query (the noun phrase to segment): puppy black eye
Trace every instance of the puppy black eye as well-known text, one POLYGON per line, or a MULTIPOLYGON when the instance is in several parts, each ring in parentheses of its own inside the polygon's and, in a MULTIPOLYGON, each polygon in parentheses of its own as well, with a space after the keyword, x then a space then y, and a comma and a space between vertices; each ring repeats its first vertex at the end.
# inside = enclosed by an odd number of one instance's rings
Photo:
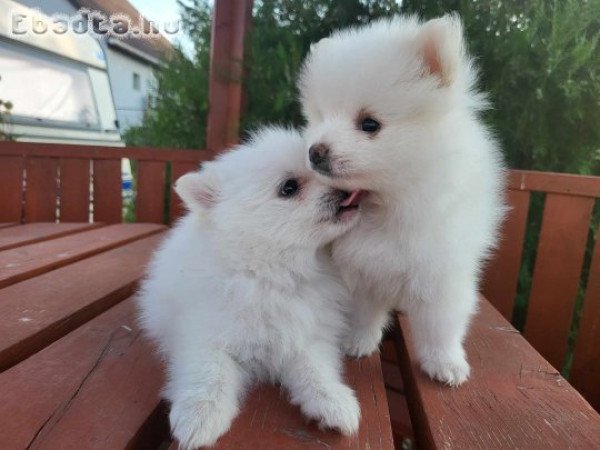
POLYGON ((299 192, 300 186, 297 179, 287 179, 281 186, 279 192, 279 196, 283 198, 290 198, 294 196, 299 192))
POLYGON ((369 117, 363 119, 361 123, 361 127, 362 131, 369 133, 373 133, 377 132, 380 128, 381 124, 375 120, 369 117))

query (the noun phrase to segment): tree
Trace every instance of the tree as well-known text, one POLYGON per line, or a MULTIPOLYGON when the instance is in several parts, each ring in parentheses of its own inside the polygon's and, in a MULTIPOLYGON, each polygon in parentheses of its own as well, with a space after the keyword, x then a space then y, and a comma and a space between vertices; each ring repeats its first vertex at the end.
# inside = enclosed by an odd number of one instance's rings
POLYGON ((509 165, 516 168, 582 173, 600 173, 600 49, 600 0, 531 0, 526 2, 515 0, 476 1, 458 0, 404 0, 403 11, 429 18, 457 10, 463 18, 470 50, 476 57, 481 69, 481 88, 490 94, 494 108, 487 113, 486 118, 501 140, 509 165))
POLYGON ((302 61, 308 52, 311 44, 327 36, 334 30, 360 24, 364 24, 383 16, 389 16, 399 12, 400 8, 397 1, 389 0, 278 0, 265 0, 257 2, 253 15, 253 27, 250 37, 248 65, 249 75, 245 85, 248 98, 247 109, 242 119, 242 129, 250 129, 264 122, 277 122, 297 126, 303 123, 296 86, 297 74, 302 61))
MULTIPOLYGON (((317 41, 335 29, 368 22, 378 17, 399 13, 400 7, 395 0, 256 0, 253 12, 253 25, 247 44, 247 57, 246 61, 248 77, 244 80, 246 95, 246 109, 242 119, 241 130, 250 130, 262 123, 280 123, 298 126, 303 122, 297 97, 296 76, 302 60, 308 51, 311 43, 317 41)), ((177 51, 166 67, 157 74, 157 89, 150 101, 149 108, 142 125, 129 130, 124 137, 128 145, 191 148, 204 148, 208 93, 209 46, 211 22, 210 9, 206 0, 180 0, 184 29, 191 37, 194 44, 194 57, 190 60, 181 51, 177 51)))
POLYGON ((194 0, 191 4, 180 3, 183 28, 191 36, 194 46, 194 58, 190 59, 179 49, 175 49, 165 67, 156 73, 156 89, 150 97, 148 107, 141 126, 130 128, 124 135, 127 145, 136 146, 169 147, 174 148, 204 148, 206 133, 206 120, 208 108, 208 79, 211 24, 211 10, 205 0, 194 0))
MULTIPOLYGON (((296 90, 296 78, 299 67, 311 44, 337 29, 402 12, 415 13, 426 19, 457 10, 463 18, 469 47, 481 69, 481 89, 489 93, 494 106, 484 117, 500 139, 510 167, 517 168, 582 173, 600 173, 600 15, 600 0, 495 0, 485 1, 457 0, 404 0, 401 7, 392 0, 256 0, 253 14, 253 25, 247 44, 246 110, 242 118, 242 130, 251 129, 262 123, 276 122, 298 126, 303 123, 296 90)), ((210 26, 210 8, 205 0, 180 1, 185 28, 195 44, 195 56, 191 61, 178 51, 165 69, 158 74, 158 87, 142 126, 131 130, 126 137, 128 144, 196 148, 204 147, 207 102, 210 26)))

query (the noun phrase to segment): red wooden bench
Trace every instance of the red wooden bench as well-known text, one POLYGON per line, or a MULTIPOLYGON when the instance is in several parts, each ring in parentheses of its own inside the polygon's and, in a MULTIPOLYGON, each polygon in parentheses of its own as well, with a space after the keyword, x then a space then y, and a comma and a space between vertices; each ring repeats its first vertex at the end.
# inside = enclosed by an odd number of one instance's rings
MULTIPOLYGON (((150 344, 141 336, 135 317, 133 294, 149 257, 164 235, 165 226, 150 223, 82 226, 72 224, 34 223, 0 229, 0 240, 8 249, 0 251, 0 267, 9 269, 0 271, 0 371, 0 447, 4 449, 33 448, 84 448, 88 449, 155 448, 169 439, 165 409, 160 403, 159 392, 163 382, 162 369, 150 344), (31 230, 37 242, 27 242, 22 239, 31 230)), ((260 448, 267 435, 270 448, 309 448, 316 443, 337 448, 357 448, 392 449, 393 444, 385 391, 378 356, 348 363, 346 374, 350 384, 355 387, 364 412, 360 434, 354 438, 344 438, 333 432, 322 432, 313 424, 307 424, 298 409, 292 408, 277 387, 260 386, 248 399, 242 415, 221 443, 224 448, 260 448)))
MULTIPOLYGON (((161 367, 136 325, 132 296, 148 259, 164 233, 163 217, 175 218, 182 212, 174 195, 166 205, 161 200, 177 175, 197 167, 204 156, 203 152, 142 149, 113 149, 8 143, 0 143, 0 222, 7 224, 0 229, 0 432, 0 448, 155 448, 169 441, 165 407, 157 395, 163 380, 161 367), (137 220, 156 223, 116 224, 121 221, 120 158, 129 157, 138 162, 137 220), (96 223, 73 223, 68 220, 86 220, 91 216, 96 223)), ((506 224, 503 243, 485 278, 485 293, 501 314, 484 298, 466 344, 474 377, 460 389, 448 389, 425 378, 414 363, 408 324, 399 316, 394 342, 386 341, 381 357, 347 362, 347 378, 359 393, 363 414, 360 434, 354 438, 344 438, 332 432, 322 432, 304 419, 275 386, 261 386, 252 392, 231 431, 219 443, 218 448, 387 448, 409 446, 409 439, 420 448, 480 448, 521 447, 592 448, 600 446, 600 418, 588 402, 597 403, 598 347, 588 343, 598 341, 598 288, 600 265, 597 244, 591 267, 571 377, 587 401, 547 361, 555 353, 543 353, 552 346, 534 348, 504 319, 511 316, 524 232, 529 190, 547 192, 531 297, 542 304, 528 311, 544 310, 544 299, 553 302, 567 302, 571 320, 575 289, 563 290, 565 271, 578 280, 581 269, 592 202, 599 196, 597 178, 526 172, 512 172, 509 197, 514 208, 506 224), (586 204, 584 214, 572 215, 571 198, 577 205, 586 204), (570 211, 567 218, 557 212, 555 196, 563 200, 558 211, 570 211), (558 275, 550 272, 552 257, 562 272, 558 275), (543 243, 550 236, 551 250, 543 243)), ((544 314, 528 316, 525 328, 543 326, 544 314)), ((546 332, 550 335, 556 322, 549 322, 546 332)), ((566 334, 559 342, 566 350, 566 334)))

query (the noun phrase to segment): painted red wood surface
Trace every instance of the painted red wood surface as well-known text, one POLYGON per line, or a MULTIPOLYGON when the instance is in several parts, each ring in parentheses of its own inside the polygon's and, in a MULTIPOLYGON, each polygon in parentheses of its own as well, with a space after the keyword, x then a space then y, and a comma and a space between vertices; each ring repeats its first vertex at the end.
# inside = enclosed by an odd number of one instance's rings
POLYGON ((470 380, 458 388, 452 389, 432 381, 422 373, 416 360, 408 322, 405 317, 399 315, 399 331, 397 335, 397 345, 418 448, 489 449, 520 448, 527 449, 562 448, 600 449, 600 416, 572 386, 544 359, 534 349, 486 300, 482 299, 479 312, 474 319, 465 344, 472 371, 470 380))
POLYGON ((588 176, 560 173, 518 170, 512 170, 508 172, 509 179, 508 184, 509 189, 514 190, 536 191, 577 196, 585 196, 595 198, 600 197, 600 177, 594 176, 588 176))
POLYGON ((0 250, 4 250, 64 236, 95 228, 102 225, 102 223, 59 223, 61 224, 42 222, 34 223, 10 227, 10 229, 0 229, 0 250))
POLYGON ((507 202, 510 208, 501 230, 499 246, 493 255, 484 273, 482 280, 482 291, 484 295, 504 316, 507 320, 511 320, 516 296, 528 214, 530 198, 530 191, 516 191, 510 190, 507 194, 507 202))
POLYGON ((404 383, 398 363, 397 352, 393 340, 387 339, 382 342, 380 358, 381 359, 382 369, 387 395, 395 447, 400 448, 408 442, 414 440, 410 415, 406 399, 404 383))
MULTIPOLYGON (((37 448, 74 448, 84 442, 86 448, 121 448, 144 441, 158 425, 163 432, 167 420, 159 410, 155 393, 161 383, 150 348, 136 336, 135 324, 125 321, 125 329, 117 321, 112 331, 100 324, 119 302, 131 294, 149 256, 162 237, 156 236, 141 239, 64 266, 22 282, 0 289, 0 370, 0 406, 14 410, 15 420, 0 430, 20 442, 34 442, 37 448), (28 403, 18 399, 30 390, 13 388, 31 383, 31 392, 42 388, 47 393, 28 403), (69 367, 61 358, 74 357, 85 349, 90 350, 69 367), (41 388, 37 377, 42 377, 46 382, 41 388)), ((463 387, 453 390, 432 382, 422 375, 414 359, 407 324, 402 324, 403 339, 398 340, 405 380, 399 378, 392 367, 386 367, 385 381, 393 403, 388 406, 379 358, 350 362, 348 368, 348 380, 358 391, 364 415, 361 433, 354 439, 343 438, 332 432, 322 432, 304 420, 277 388, 264 386, 249 396, 247 406, 232 430, 219 444, 224 448, 236 448, 248 442, 256 448, 309 448, 322 442, 333 448, 390 448, 389 409, 395 418, 402 417, 400 389, 404 389, 409 396, 413 427, 419 443, 460 448, 529 447, 570 445, 582 448, 597 447, 600 432, 598 415, 570 386, 488 303, 484 302, 467 342, 468 353, 473 367, 473 378, 463 387), (263 411, 260 430, 252 419, 252 411, 263 411)), ((101 228, 43 242, 59 242, 101 232, 101 228)), ((588 295, 594 299, 597 259, 595 255, 588 295)), ((383 355, 385 365, 396 361, 386 346, 383 355)), ((394 422, 397 430, 406 421, 394 422)), ((107 229, 125 229, 129 224, 107 229)))
POLYGON ((236 1, 216 1, 212 26, 211 45, 211 60, 209 80, 209 110, 207 122, 207 149, 213 155, 238 142, 239 124, 242 102, 242 81, 244 70, 243 64, 244 58, 244 38, 250 24, 253 0, 240 0, 236 1))
POLYGON ((165 228, 158 224, 143 224, 117 224, 78 233, 63 237, 18 247, 0 252, 0 288, 41 274, 125 244, 162 231, 165 228))
POLYGON ((56 217, 58 192, 58 160, 55 158, 37 157, 31 157, 26 159, 26 177, 25 208, 25 222, 55 221, 56 217))
POLYGON ((137 192, 136 199, 136 220, 139 222, 144 222, 163 223, 164 219, 164 210, 165 172, 165 162, 143 161, 139 161, 138 166, 137 192))
POLYGON ((0 222, 20 222, 22 218, 21 216, 22 212, 21 206, 23 198, 22 188, 23 182, 24 160, 21 156, 4 156, 0 145, 0 222))
MULTIPOLYGON (((118 225, 84 232, 91 224, 79 224, 80 230, 69 224, 33 224, 7 228, 1 232, 28 230, 43 241, 33 245, 65 245, 64 250, 69 252, 69 242, 86 236, 83 243, 120 241, 119 247, 68 265, 45 274, 0 290, 1 317, 0 324, 0 443, 1 448, 97 449, 118 448, 157 448, 169 438, 164 409, 159 406, 159 390, 163 382, 161 369, 152 347, 140 335, 132 299, 119 303, 133 292, 136 283, 142 275, 146 261, 163 236, 143 238, 147 231, 165 229, 154 224, 118 225), (126 244, 134 234, 142 239, 126 244), (56 236, 69 232, 74 233, 61 238, 56 236)), ((17 239, 5 239, 24 249, 31 248, 21 232, 17 239)), ((0 259, 14 251, 0 251, 0 259)))
MULTIPOLYGON (((278 386, 262 385, 253 390, 245 401, 240 414, 234 422, 229 432, 222 436, 213 449, 287 449, 292 450, 325 448, 332 450, 336 449, 377 450, 394 448, 385 389, 382 378, 379 355, 346 362, 346 380, 355 390, 360 403, 362 412, 359 433, 353 437, 345 437, 334 431, 321 431, 314 422, 307 422, 297 406, 291 406, 288 399, 278 386)), ((178 444, 174 443, 170 449, 178 449, 178 444)))
POLYGON ((84 159, 72 159, 64 158, 60 160, 60 222, 88 222, 90 215, 90 167, 91 161, 84 159))
POLYGON ((556 369, 561 370, 565 360, 568 336, 574 312, 574 307, 581 273, 591 214, 594 202, 594 198, 580 197, 558 194, 547 194, 544 208, 544 213, 537 252, 524 335, 528 340, 556 369))
POLYGON ((1 448, 96 449, 150 448, 139 444, 142 437, 137 433, 158 407, 162 371, 151 346, 142 338, 136 321, 134 299, 127 299, 19 364, 0 374, 0 415, 2 422, 0 429, 1 448))
MULTIPOLYGON (((138 221, 162 223, 166 209, 161 193, 165 188, 160 181, 165 179, 165 163, 173 163, 176 173, 181 174, 181 168, 193 170, 210 157, 208 151, 142 149, 138 148, 119 149, 104 147, 7 142, 1 141, 0 146, 0 222, 20 222, 23 218, 28 222, 51 221, 58 219, 62 222, 86 222, 90 220, 118 223, 122 221, 122 207, 120 195, 121 183, 121 158, 129 158, 139 163, 139 171, 137 205, 138 221), (93 160, 93 189, 90 193, 90 166, 93 160), (29 180, 28 189, 24 189, 23 180, 26 171, 29 180)), ((181 213, 180 205, 175 197, 173 212, 169 217, 178 217, 181 213)))
MULTIPOLYGON (((118 248, 88 255, 80 261, 69 261, 61 267, 0 289, 0 417, 6 418, 0 428, 0 442, 3 448, 44 448, 53 449, 158 448, 168 437, 166 416, 159 404, 158 392, 163 383, 162 372, 152 348, 140 334, 135 318, 131 299, 122 301, 128 296, 143 273, 145 263, 162 238, 160 234, 126 243, 131 236, 142 234, 144 228, 161 230, 156 224, 106 226, 57 238, 45 227, 44 241, 0 252, 0 260, 20 249, 26 254, 54 255, 62 248, 67 255, 72 250, 83 252, 90 246, 118 242, 118 248)), ((227 437, 237 449, 239 443, 254 439, 255 448, 309 448, 316 443, 325 442, 333 448, 393 448, 388 407, 379 358, 375 357, 349 362, 347 366, 347 380, 357 391, 363 412, 360 434, 353 438, 345 438, 334 432, 319 431, 315 424, 307 424, 304 418, 274 386, 261 388, 253 394, 236 427, 227 437), (271 427, 273 434, 256 428, 249 420, 254 408, 261 408, 263 427, 271 427)))
MULTIPOLYGON (((590 401, 597 411, 600 411, 600 244, 597 237, 591 265, 581 318, 581 320, 570 378, 575 387, 590 401)), ((596 236, 600 236, 599 230, 596 236)))
POLYGON ((94 160, 93 167, 93 178, 94 208, 93 215, 94 221, 99 221, 107 223, 120 223, 122 220, 122 205, 121 182, 121 160, 94 160))
POLYGON ((138 281, 144 272, 146 264, 153 250, 162 239, 162 235, 155 235, 128 244, 7 287, 0 289, 0 371, 8 368, 27 358, 53 341, 63 336, 133 293, 138 281))
POLYGON ((77 158, 91 160, 114 160, 124 158, 129 158, 134 160, 157 161, 199 162, 208 159, 208 152, 201 150, 166 149, 129 147, 121 148, 96 146, 38 143, 0 141, 0 156, 22 157, 27 156, 37 156, 57 158, 77 158))

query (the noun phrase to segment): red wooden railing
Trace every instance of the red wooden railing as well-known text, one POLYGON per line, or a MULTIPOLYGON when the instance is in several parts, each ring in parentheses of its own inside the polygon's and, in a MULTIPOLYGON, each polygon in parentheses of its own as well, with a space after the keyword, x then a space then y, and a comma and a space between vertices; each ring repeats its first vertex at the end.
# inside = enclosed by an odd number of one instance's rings
POLYGON ((122 148, 0 142, 0 222, 20 222, 61 221, 65 222, 94 221, 109 223, 122 222, 123 210, 121 184, 121 159, 127 158, 138 163, 135 201, 136 221, 163 223, 166 210, 169 222, 183 213, 177 195, 171 195, 169 204, 164 203, 166 189, 171 189, 174 181, 183 174, 198 168, 201 161, 206 160, 209 156, 207 152, 190 150, 173 150, 138 148, 122 148), (166 173, 170 171, 170 179, 166 179, 166 173))
POLYGON ((545 193, 542 217, 531 284, 521 288, 529 291, 527 311, 523 333, 529 342, 559 371, 565 367, 569 349, 568 342, 577 313, 582 315, 572 356, 573 360, 569 378, 572 384, 600 411, 600 316, 600 246, 593 239, 588 242, 594 204, 600 196, 600 177, 514 170, 510 172, 507 197, 512 208, 502 230, 502 241, 483 278, 483 293, 507 319, 511 320, 514 310, 532 193, 536 192, 545 193), (586 248, 594 249, 582 309, 576 312, 576 300, 583 287, 582 272, 586 248))

